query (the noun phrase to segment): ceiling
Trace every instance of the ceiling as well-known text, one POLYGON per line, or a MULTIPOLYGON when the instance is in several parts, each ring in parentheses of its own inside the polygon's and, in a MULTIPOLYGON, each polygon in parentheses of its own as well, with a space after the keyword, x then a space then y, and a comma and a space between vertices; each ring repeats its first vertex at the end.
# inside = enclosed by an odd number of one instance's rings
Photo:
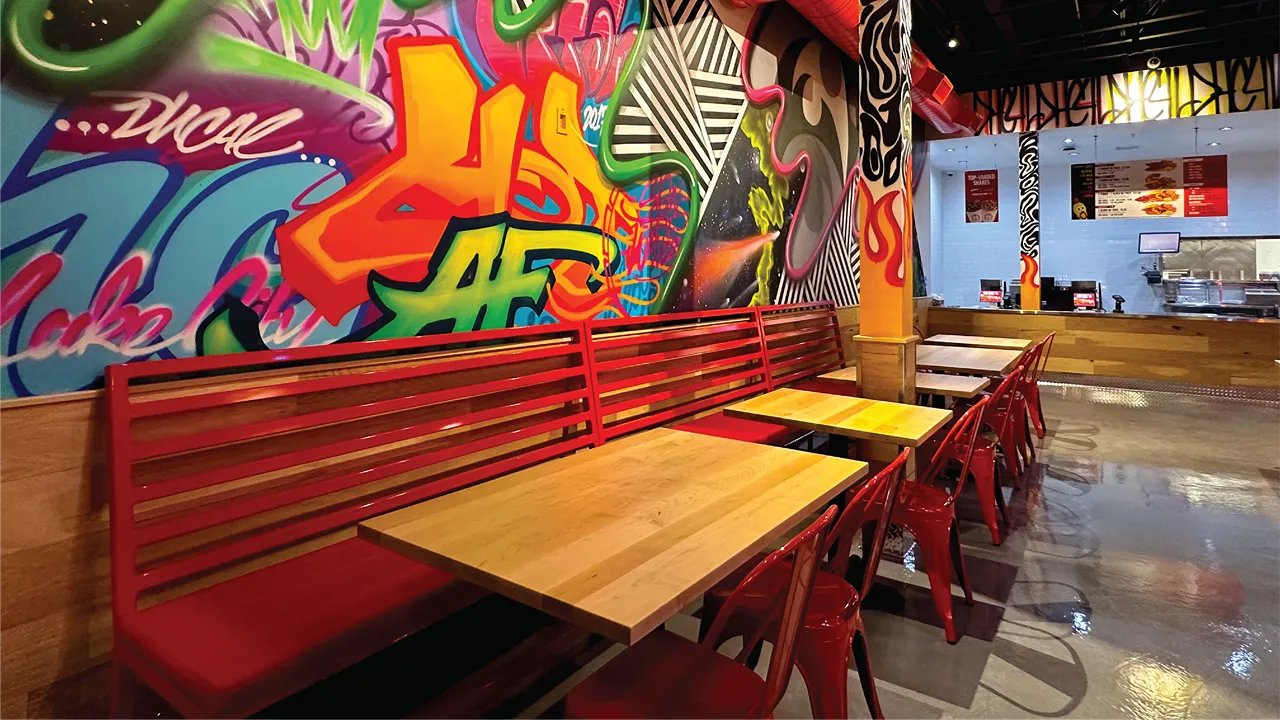
POLYGON ((1280 0, 990 0, 912 0, 912 37, 960 92, 1075 78, 1090 77, 1144 68, 1153 54, 1166 66, 1278 53, 1280 49, 1280 0), (947 46, 955 38, 956 48, 947 46))
MULTIPOLYGON (((1073 163, 1126 161, 1202 155, 1268 152, 1280 152, 1280 109, 1224 115, 1123 124, 1101 125, 1039 132, 1041 165, 1068 165, 1073 163)), ((929 162, 931 167, 944 171, 958 171, 1017 167, 1017 133, 933 141, 929 143, 929 162)))

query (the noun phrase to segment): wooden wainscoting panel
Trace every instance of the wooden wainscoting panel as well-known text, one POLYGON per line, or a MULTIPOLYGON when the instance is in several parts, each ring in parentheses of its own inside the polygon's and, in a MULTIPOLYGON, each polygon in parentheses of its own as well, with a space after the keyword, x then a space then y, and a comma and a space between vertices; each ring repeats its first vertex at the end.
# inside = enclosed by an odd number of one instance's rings
POLYGON ((1199 385, 1280 387, 1280 366, 1273 362, 1280 357, 1280 322, 1272 320, 1253 322, 1177 316, 1154 316, 1081 313, 1069 314, 1027 313, 932 307, 929 314, 930 334, 958 334, 1039 339, 1051 332, 1057 333, 1047 367, 1049 371, 1184 382, 1199 385))

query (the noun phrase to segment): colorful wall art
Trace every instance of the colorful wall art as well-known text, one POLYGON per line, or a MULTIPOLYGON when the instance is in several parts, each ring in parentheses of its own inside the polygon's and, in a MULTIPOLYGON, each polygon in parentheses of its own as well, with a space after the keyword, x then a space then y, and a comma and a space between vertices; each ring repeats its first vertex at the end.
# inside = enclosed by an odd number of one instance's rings
POLYGON ((105 365, 120 362, 775 302, 858 301, 858 253, 851 188, 858 174, 857 66, 785 2, 741 9, 724 0, 162 0, 157 2, 13 0, 4 7, 4 45, 12 60, 3 81, 0 186, 2 397, 21 397, 97 387, 105 365))

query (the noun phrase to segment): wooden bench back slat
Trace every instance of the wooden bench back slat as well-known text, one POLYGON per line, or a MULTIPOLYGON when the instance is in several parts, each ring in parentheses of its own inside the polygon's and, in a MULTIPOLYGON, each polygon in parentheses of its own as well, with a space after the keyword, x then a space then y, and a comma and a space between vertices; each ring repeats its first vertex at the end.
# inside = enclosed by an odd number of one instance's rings
POLYGON ((121 612, 136 611, 139 595, 170 590, 354 524, 366 518, 589 446, 597 439, 585 328, 581 322, 550 326, 436 336, 296 351, 269 351, 223 356, 111 366, 107 373, 112 492, 113 596, 121 612))

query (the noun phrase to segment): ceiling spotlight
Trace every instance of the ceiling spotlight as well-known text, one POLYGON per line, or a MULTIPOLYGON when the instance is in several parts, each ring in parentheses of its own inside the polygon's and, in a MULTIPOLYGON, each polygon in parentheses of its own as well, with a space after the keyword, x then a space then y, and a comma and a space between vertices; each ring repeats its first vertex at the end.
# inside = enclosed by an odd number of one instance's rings
POLYGON ((958 45, 958 41, 954 38, 948 39, 947 46, 949 48, 956 48, 958 45))
POLYGON ((967 161, 961 160, 963 161, 959 161, 959 164, 963 165, 967 165, 968 163, 967 161))
POLYGON ((1079 152, 1077 151, 1073 151, 1068 154, 1071 156, 1078 156, 1079 154, 1079 152))
POLYGON ((1146 65, 1149 69, 1153 70, 1157 69, 1161 67, 1161 61, 1158 57, 1153 55, 1146 61, 1146 65))
POLYGON ((953 152, 956 150, 953 148, 946 148, 945 152, 953 152))
POLYGON ((1073 142, 1074 141, 1070 138, 1066 138, 1063 140, 1063 144, 1069 144, 1073 142))
POLYGON ((1208 143, 1208 146, 1213 147, 1221 146, 1219 145, 1222 143, 1216 142, 1212 142, 1208 143))
POLYGON ((1229 131, 1233 130, 1233 126, 1224 126, 1219 128, 1220 131, 1229 131))

